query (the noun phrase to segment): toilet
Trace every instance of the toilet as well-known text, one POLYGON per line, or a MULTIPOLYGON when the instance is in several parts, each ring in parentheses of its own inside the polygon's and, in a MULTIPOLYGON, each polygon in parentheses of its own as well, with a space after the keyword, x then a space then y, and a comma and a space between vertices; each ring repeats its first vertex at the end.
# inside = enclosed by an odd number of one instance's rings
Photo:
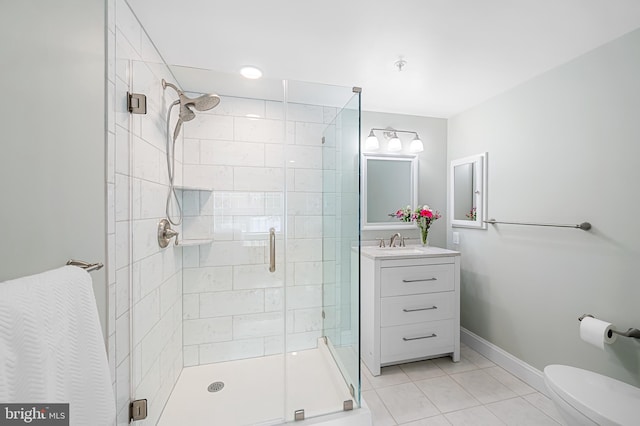
POLYGON ((640 413, 637 409, 640 405, 640 389, 625 383, 597 373, 565 365, 550 365, 544 368, 545 384, 551 398, 563 419, 571 426, 600 425, 604 426, 613 425, 640 425, 640 413))

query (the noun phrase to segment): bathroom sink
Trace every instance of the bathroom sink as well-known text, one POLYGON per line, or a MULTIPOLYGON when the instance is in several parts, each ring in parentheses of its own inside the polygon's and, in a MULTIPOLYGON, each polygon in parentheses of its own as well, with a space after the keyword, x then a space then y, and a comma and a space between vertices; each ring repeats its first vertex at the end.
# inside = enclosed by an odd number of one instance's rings
POLYGON ((412 247, 384 247, 386 248, 379 247, 373 248, 378 252, 382 254, 391 255, 400 255, 419 254, 423 254, 426 252, 420 248, 412 247))

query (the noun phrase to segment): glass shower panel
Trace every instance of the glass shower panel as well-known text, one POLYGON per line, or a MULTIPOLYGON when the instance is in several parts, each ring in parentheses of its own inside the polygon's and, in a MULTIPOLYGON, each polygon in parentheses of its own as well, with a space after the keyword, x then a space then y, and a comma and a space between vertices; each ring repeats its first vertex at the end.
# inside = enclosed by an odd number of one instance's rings
POLYGON ((360 225, 359 221, 360 195, 359 187, 360 153, 360 94, 356 93, 337 114, 335 119, 325 132, 325 146, 323 154, 323 191, 325 199, 325 214, 323 220, 324 233, 323 244, 326 257, 324 264, 323 307, 323 332, 327 339, 327 345, 345 381, 350 388, 356 406, 360 405, 359 304, 359 269, 360 225))
MULTIPOLYGON (((288 81, 286 93, 286 119, 287 123, 286 164, 287 241, 286 336, 287 359, 286 364, 287 405, 285 414, 288 421, 304 410, 304 417, 308 418, 345 410, 345 401, 354 401, 353 407, 359 406, 359 395, 356 390, 359 378, 357 308, 354 335, 345 329, 339 332, 344 342, 356 342, 354 355, 357 363, 333 350, 333 338, 324 331, 336 334, 333 327, 325 327, 324 322, 332 323, 336 306, 324 306, 325 287, 330 287, 334 294, 340 286, 342 291, 350 291, 349 280, 343 286, 338 284, 341 267, 349 277, 351 261, 351 245, 358 246, 358 184, 359 108, 358 97, 350 88, 288 81), (341 158, 350 155, 350 162, 341 158)), ((342 298, 347 303, 353 297, 358 300, 357 293, 342 298)))
MULTIPOLYGON (((149 416, 139 424, 176 425, 189 418, 192 425, 220 424, 241 425, 285 422, 285 336, 285 216, 284 117, 283 84, 281 80, 250 81, 238 76, 187 67, 169 67, 146 63, 134 63, 130 91, 147 95, 147 114, 135 116, 130 154, 133 173, 130 192, 133 216, 131 237, 132 305, 132 399, 147 399, 149 416), (165 218, 165 203, 169 187, 166 150, 171 151, 173 135, 179 120, 184 118, 175 145, 175 188, 183 214, 181 224, 171 226, 179 234, 164 249, 158 245, 158 223, 165 218), (222 101, 214 108, 203 112, 192 106, 195 117, 190 121, 183 105, 174 105, 168 127, 168 113, 178 97, 176 89, 162 89, 161 79, 178 86, 191 100, 209 94, 218 94, 222 101)), ((172 219, 179 222, 174 203, 172 219)))
POLYGON ((359 407, 358 318, 358 222, 359 96, 349 88, 268 79, 254 80, 214 71, 145 62, 131 62, 127 91, 147 95, 147 114, 115 117, 129 124, 116 135, 116 197, 117 235, 129 236, 117 240, 118 300, 128 300, 130 316, 124 313, 118 327, 130 318, 130 334, 118 333, 118 353, 130 337, 130 350, 120 357, 130 364, 131 397, 148 401, 148 418, 135 424, 176 425, 188 418, 191 425, 223 424, 228 425, 278 424, 295 420, 296 412, 308 418, 344 410, 346 400, 359 407), (158 227, 166 217, 166 200, 171 187, 167 168, 175 170, 175 193, 183 214, 180 222, 175 199, 171 203, 171 227, 177 238, 158 227), (178 90, 190 100, 216 93, 221 102, 205 112, 192 104, 179 105, 178 90), (170 238, 166 247, 159 246, 158 233, 170 238), (179 88, 163 88, 163 79, 179 88))

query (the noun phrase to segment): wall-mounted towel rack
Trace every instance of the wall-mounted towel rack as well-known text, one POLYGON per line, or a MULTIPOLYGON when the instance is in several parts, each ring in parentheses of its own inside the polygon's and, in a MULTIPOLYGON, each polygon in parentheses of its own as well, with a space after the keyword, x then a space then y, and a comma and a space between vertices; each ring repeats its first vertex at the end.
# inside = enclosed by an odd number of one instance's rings
POLYGON ((591 229, 592 225, 588 222, 583 222, 579 224, 574 225, 558 224, 532 223, 520 222, 514 222, 498 221, 492 218, 483 222, 490 224, 507 224, 516 225, 537 226, 554 227, 569 228, 573 228, 585 230, 585 231, 591 229))
POLYGON ((90 263, 82 261, 76 260, 70 259, 72 260, 67 261, 66 265, 77 266, 84 269, 88 272, 90 272, 95 271, 100 269, 104 266, 103 264, 99 262, 95 263, 90 263))
MULTIPOLYGON (((618 335, 626 337, 630 337, 640 339, 640 330, 635 328, 630 328, 625 332, 618 331, 612 328, 610 331, 618 335)), ((577 320, 581 321, 586 317, 596 318, 593 315, 589 314, 582 314, 577 320)))

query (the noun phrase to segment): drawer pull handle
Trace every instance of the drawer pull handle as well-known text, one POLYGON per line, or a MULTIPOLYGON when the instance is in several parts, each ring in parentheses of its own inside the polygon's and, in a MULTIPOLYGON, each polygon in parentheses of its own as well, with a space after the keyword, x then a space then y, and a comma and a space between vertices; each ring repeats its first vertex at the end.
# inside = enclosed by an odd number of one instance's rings
POLYGON ((435 281, 438 279, 434 277, 431 278, 421 279, 403 279, 402 281, 405 283, 419 282, 428 281, 435 281))
POLYGON ((403 312, 412 312, 428 310, 433 310, 438 308, 435 305, 431 307, 420 308, 410 309, 405 308, 404 307, 403 312))
POLYGON ((415 337, 411 338, 403 337, 403 341, 410 341, 415 340, 431 338, 436 337, 438 336, 434 333, 428 336, 415 337))

